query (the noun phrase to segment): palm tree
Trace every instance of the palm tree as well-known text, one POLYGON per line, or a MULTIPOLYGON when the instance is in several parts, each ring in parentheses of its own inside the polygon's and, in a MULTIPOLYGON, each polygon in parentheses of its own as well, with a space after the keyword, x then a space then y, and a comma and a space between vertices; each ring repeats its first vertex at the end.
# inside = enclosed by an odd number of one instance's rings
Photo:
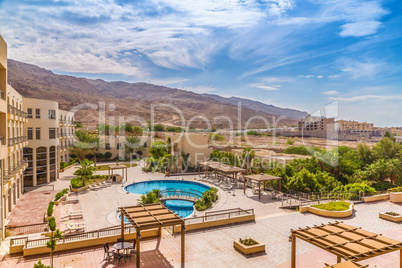
POLYGON ((129 154, 130 155, 134 153, 134 149, 137 149, 137 151, 142 150, 142 147, 138 144, 140 143, 140 139, 138 136, 132 135, 133 136, 128 136, 124 137, 126 138, 125 148, 126 158, 129 158, 129 154))
POLYGON ((389 177, 391 181, 391 184, 395 184, 397 179, 402 173, 402 168, 400 160, 396 158, 392 159, 390 159, 387 161, 389 172, 389 177))
POLYGON ((82 176, 83 184, 84 187, 85 185, 85 179, 87 176, 91 176, 94 172, 95 168, 96 167, 92 166, 93 162, 88 160, 89 159, 84 159, 86 160, 80 161, 80 163, 81 167, 73 174, 77 175, 82 176))
POLYGON ((89 155, 95 154, 92 148, 81 147, 78 145, 74 144, 72 148, 69 148, 70 152, 74 155, 77 156, 78 160, 83 161, 89 155))
POLYGON ((242 157, 246 164, 247 170, 251 169, 250 168, 251 163, 255 156, 255 151, 250 148, 252 147, 248 147, 243 149, 242 157))

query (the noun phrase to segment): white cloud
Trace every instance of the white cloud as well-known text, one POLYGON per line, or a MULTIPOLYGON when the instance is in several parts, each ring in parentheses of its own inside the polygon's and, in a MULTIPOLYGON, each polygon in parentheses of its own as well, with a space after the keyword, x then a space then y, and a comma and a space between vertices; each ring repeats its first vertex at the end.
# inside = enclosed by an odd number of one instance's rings
POLYGON ((331 97, 328 99, 346 102, 354 102, 373 101, 398 101, 402 100, 402 95, 389 96, 379 95, 359 95, 361 96, 345 97, 331 97))
POLYGON ((337 78, 341 75, 330 75, 327 77, 332 78, 337 78))
POLYGON ((299 77, 308 78, 313 78, 316 76, 314 75, 299 75, 299 77))
POLYGON ((281 85, 266 85, 258 83, 251 83, 253 84, 249 84, 249 86, 265 90, 270 91, 275 91, 280 89, 281 85))
POLYGON ((320 79, 324 77, 322 75, 318 75, 318 76, 316 77, 320 79))
POLYGON ((360 37, 375 34, 380 26, 381 24, 380 22, 376 21, 359 21, 361 22, 349 23, 345 24, 341 26, 342 30, 340 33, 340 36, 345 37, 353 36, 354 37, 360 37))
POLYGON ((332 90, 330 91, 321 92, 323 93, 321 94, 330 95, 335 95, 339 93, 338 91, 332 90))
POLYGON ((374 79, 375 77, 378 73, 386 71, 387 67, 386 67, 385 63, 372 59, 368 59, 364 61, 361 61, 353 59, 344 59, 342 64, 344 68, 341 68, 341 71, 348 73, 353 79, 358 79, 365 78, 374 79))

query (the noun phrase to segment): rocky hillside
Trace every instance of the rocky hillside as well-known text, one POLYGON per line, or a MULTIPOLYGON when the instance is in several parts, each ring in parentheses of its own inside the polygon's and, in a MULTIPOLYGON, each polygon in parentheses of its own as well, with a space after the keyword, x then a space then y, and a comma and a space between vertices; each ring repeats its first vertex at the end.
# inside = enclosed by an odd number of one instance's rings
MULTIPOLYGON (((202 95, 189 91, 143 83, 107 82, 99 79, 94 80, 64 75, 57 75, 50 71, 37 66, 9 60, 8 65, 8 78, 11 85, 25 97, 53 100, 59 102, 61 109, 69 110, 79 105, 98 106, 100 102, 105 102, 106 107, 111 108, 111 112, 107 111, 107 117, 112 115, 119 116, 139 116, 147 121, 151 120, 151 109, 157 104, 170 104, 178 108, 186 121, 194 117, 199 117, 194 119, 192 125, 196 127, 209 127, 201 117, 207 117, 213 127, 229 127, 228 120, 221 118, 225 116, 231 119, 236 129, 238 121, 237 98, 231 98, 227 99, 216 95, 202 95), (221 119, 215 119, 220 115, 221 119)), ((271 122, 273 116, 277 117, 284 115, 285 119, 280 121, 280 125, 289 125, 294 124, 307 113, 285 109, 241 98, 242 105, 241 118, 242 126, 251 117, 257 115, 265 117, 271 122)), ((180 114, 171 107, 156 107, 155 112, 155 121, 168 125, 181 124, 180 114)), ((80 121, 89 126, 95 126, 98 122, 99 114, 96 109, 82 110, 76 114, 76 120, 80 121)), ((253 121, 252 127, 264 127, 263 122, 253 121)))

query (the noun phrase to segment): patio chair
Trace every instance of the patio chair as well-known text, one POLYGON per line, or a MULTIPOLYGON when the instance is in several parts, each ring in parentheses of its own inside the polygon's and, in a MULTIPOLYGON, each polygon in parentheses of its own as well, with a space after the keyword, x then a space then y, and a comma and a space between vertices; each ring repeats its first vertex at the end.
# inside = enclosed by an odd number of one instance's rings
POLYGON ((67 222, 66 227, 69 231, 74 231, 83 230, 84 232, 85 228, 85 225, 79 226, 72 226, 72 225, 68 223, 67 222))
POLYGON ((129 250, 129 257, 131 257, 131 254, 136 254, 137 252, 135 249, 136 245, 136 241, 138 240, 134 239, 133 243, 134 244, 130 247, 126 249, 129 250))
POLYGON ((81 217, 83 216, 83 212, 81 211, 71 211, 67 210, 66 213, 67 211, 67 216, 65 216, 71 218, 76 217, 81 217))
POLYGON ((113 255, 114 249, 110 249, 109 247, 109 243, 107 242, 103 245, 104 249, 104 259, 107 259, 108 262, 112 260, 113 259, 113 255))
POLYGON ((124 258, 125 263, 126 261, 123 255, 115 251, 113 253, 113 265, 117 260, 118 262, 118 266, 122 258, 123 260, 124 258))
POLYGON ((117 243, 124 242, 124 238, 117 238, 117 243))

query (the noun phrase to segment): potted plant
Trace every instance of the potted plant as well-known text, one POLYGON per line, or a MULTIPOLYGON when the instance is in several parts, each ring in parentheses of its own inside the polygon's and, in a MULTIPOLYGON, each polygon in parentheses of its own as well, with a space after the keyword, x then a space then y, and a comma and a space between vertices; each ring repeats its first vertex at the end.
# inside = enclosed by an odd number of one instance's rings
POLYGON ((265 252, 265 244, 262 243, 252 238, 243 238, 245 239, 240 238, 240 239, 234 241, 234 245, 233 243, 234 248, 247 255, 250 254, 261 252, 265 252))

